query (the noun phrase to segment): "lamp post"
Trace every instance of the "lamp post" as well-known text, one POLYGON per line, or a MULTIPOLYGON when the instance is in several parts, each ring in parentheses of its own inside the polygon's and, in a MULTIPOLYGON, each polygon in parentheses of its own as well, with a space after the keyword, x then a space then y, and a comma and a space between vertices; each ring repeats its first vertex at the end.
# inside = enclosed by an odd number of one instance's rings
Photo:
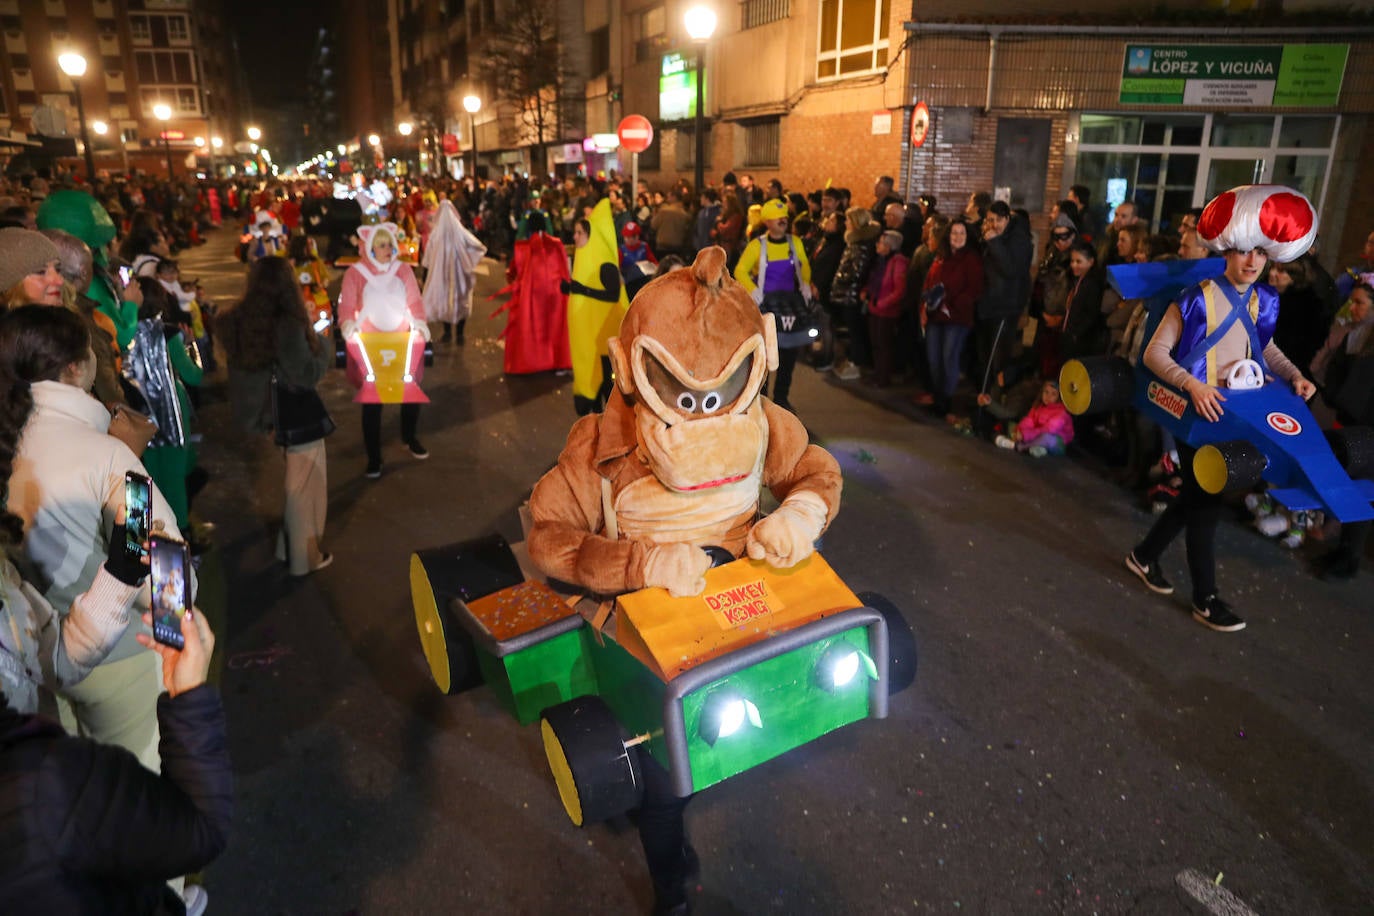
MULTIPOLYGON (((398 123, 396 129, 402 137, 409 138, 414 131, 415 125, 408 121, 398 123)), ((420 153, 420 145, 417 141, 417 158, 420 153)), ((407 156, 407 164, 409 160, 407 156)), ((420 171, 423 175, 423 170, 420 171)))
POLYGON ((171 116, 171 107, 164 103, 158 103, 153 106, 153 114, 162 124, 161 132, 169 175, 169 182, 174 177, 173 164, 167 127, 167 123, 171 116))
POLYGON ((462 106, 469 115, 470 134, 473 157, 473 166, 472 173, 475 181, 478 177, 478 147, 475 126, 475 114, 481 109, 481 100, 478 96, 470 94, 464 97, 462 106))
POLYGON ((704 187, 705 144, 704 127, 704 75, 706 47, 717 26, 717 15, 710 6, 698 5, 688 9, 684 15, 684 24, 689 36, 696 45, 696 100, 694 124, 695 149, 694 194, 699 197, 704 187))
POLYGON ((217 177, 217 167, 215 158, 218 152, 223 147, 223 139, 217 135, 210 138, 210 176, 212 180, 217 177))
POLYGON ((90 143, 84 109, 81 80, 87 69, 87 61, 81 54, 71 51, 61 53, 58 58, 59 67, 71 80, 74 88, 81 141, 83 145, 88 183, 94 183, 95 171, 92 148, 90 143))

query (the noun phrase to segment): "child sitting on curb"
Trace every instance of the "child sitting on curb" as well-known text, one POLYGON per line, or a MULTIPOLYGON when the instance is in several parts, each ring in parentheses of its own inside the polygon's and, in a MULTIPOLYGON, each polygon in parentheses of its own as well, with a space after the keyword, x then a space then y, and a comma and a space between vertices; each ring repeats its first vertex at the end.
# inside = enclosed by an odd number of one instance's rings
POLYGON ((1072 441, 1074 433, 1072 417, 1062 403, 1057 382, 1047 379, 1042 386, 1039 400, 1013 429, 1011 437, 1000 435, 994 441, 998 447, 1030 453, 1034 457, 1043 457, 1048 454, 1063 454, 1068 443, 1072 441))

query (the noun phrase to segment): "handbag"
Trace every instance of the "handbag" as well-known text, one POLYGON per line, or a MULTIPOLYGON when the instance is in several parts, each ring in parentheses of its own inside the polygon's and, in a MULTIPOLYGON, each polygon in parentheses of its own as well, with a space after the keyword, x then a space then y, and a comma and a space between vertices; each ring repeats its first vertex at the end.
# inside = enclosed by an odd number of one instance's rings
POLYGON ((285 447, 305 444, 325 438, 335 430, 336 426, 316 389, 311 386, 297 386, 281 380, 275 367, 272 373, 270 387, 271 409, 274 440, 277 445, 285 447))

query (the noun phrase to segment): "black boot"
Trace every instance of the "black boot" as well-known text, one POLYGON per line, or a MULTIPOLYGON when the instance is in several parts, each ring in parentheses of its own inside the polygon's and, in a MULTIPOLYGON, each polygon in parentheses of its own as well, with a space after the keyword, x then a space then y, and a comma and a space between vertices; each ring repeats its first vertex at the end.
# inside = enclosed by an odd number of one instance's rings
POLYGON ((462 346, 465 342, 465 338, 464 333, 465 329, 466 319, 461 319, 454 326, 454 338, 457 344, 462 346))
POLYGON ((449 343, 452 339, 452 332, 453 324, 444 321, 443 326, 444 330, 440 342, 443 343, 449 343))

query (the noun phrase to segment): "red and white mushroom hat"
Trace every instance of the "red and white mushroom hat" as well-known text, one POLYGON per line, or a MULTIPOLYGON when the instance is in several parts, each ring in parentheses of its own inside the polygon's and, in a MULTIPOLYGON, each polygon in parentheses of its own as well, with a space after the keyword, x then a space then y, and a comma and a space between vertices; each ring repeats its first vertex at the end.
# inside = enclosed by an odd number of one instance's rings
POLYGON ((1317 233, 1317 215, 1308 198, 1300 192, 1281 185, 1245 185, 1223 192, 1207 204, 1198 222, 1197 231, 1201 242, 1214 251, 1263 249, 1270 259, 1282 263, 1291 262, 1306 253, 1315 241, 1317 233))

